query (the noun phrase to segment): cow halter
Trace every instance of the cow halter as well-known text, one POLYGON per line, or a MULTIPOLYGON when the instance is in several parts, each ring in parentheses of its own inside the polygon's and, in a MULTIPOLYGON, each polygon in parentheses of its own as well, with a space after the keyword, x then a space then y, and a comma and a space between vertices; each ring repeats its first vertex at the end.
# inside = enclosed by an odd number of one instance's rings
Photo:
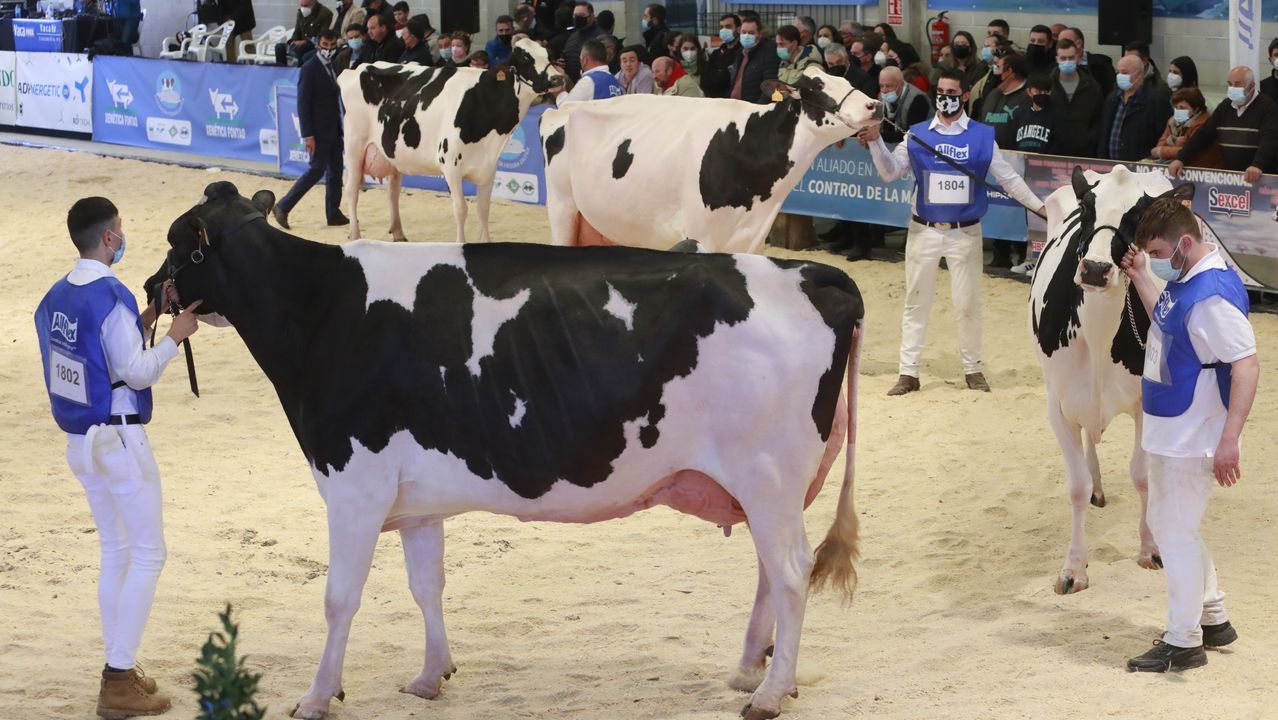
MULTIPOLYGON (((1099 231, 1107 229, 1112 231, 1129 249, 1132 244, 1130 237, 1119 227, 1107 224, 1094 227, 1086 237, 1077 244, 1076 255, 1079 262, 1083 260, 1091 240, 1099 231)), ((1146 343, 1139 330, 1131 300, 1130 280, 1124 273, 1124 293, 1125 313, 1134 337, 1142 351, 1146 349, 1146 343)), ((1115 269, 1121 271, 1121 267, 1115 269)))

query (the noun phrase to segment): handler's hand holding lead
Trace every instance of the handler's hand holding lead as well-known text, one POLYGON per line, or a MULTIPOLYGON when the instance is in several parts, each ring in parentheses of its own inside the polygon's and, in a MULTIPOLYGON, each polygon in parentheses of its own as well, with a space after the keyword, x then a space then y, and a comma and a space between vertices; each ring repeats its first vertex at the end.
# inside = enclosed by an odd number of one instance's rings
POLYGON ((172 280, 165 280, 162 286, 162 294, 166 304, 180 304, 180 298, 177 292, 174 284, 172 280))
POLYGON ((196 310, 203 300, 196 300, 175 317, 167 334, 176 344, 194 334, 198 328, 196 310))
POLYGON ((1240 455, 1239 441, 1222 438, 1216 450, 1213 463, 1213 471, 1219 485, 1223 487, 1229 487, 1235 485, 1241 478, 1239 463, 1240 455))
POLYGON ((879 126, 874 125, 865 128, 858 133, 857 137, 863 146, 879 138, 881 134, 879 126))
POLYGON ((1129 279, 1134 281, 1143 277, 1147 262, 1147 258, 1144 252, 1140 250, 1133 245, 1127 251, 1123 257, 1120 266, 1123 270, 1129 279))

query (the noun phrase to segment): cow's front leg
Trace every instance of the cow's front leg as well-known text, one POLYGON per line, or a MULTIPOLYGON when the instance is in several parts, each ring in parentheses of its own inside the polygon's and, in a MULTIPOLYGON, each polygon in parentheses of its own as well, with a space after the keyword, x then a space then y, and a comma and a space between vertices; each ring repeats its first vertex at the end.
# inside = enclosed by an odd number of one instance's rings
POLYGON ((729 687, 744 692, 754 692, 763 680, 767 670, 766 657, 773 640, 773 633, 776 621, 776 615, 767 574, 761 558, 758 561, 758 582, 754 604, 747 629, 742 657, 738 668, 728 680, 729 687))
POLYGON ((394 242, 403 242, 407 240, 402 225, 400 210, 400 202, 403 174, 394 170, 389 177, 389 194, 391 213, 391 224, 390 231, 394 242))
POLYGON ((1054 587, 1056 594, 1068 594, 1082 591, 1088 587, 1087 566, 1087 549, 1084 525, 1087 509, 1092 497, 1092 483, 1083 445, 1081 427, 1066 420, 1060 410, 1058 402, 1049 393, 1048 406, 1049 422, 1059 442, 1065 463, 1067 487, 1072 513, 1071 539, 1065 562, 1054 587))
MULTIPOLYGON (((324 495, 328 508, 329 544, 329 565, 325 596, 325 611, 328 633, 322 657, 312 685, 291 713, 293 717, 308 720, 319 720, 327 714, 331 699, 342 695, 342 669, 352 620, 358 608, 382 524, 393 501, 393 491, 389 499, 371 483, 362 483, 355 488, 360 492, 341 492, 341 488, 332 488, 324 495)), ((354 484, 349 476, 339 477, 333 485, 354 484)))
POLYGON ((444 534, 442 522, 435 522, 427 525, 400 530, 411 592, 423 614, 426 636, 424 665, 420 674, 400 690, 402 692, 430 699, 436 698, 442 689, 442 682, 456 672, 448 647, 443 616, 442 597, 445 581, 443 562, 444 534))
POLYGON ((465 236, 464 227, 467 215, 467 208, 464 193, 464 180, 458 171, 444 175, 449 188, 456 225, 456 231, 455 242, 460 243, 465 243, 465 236))
POLYGON ((759 559, 767 576, 772 605, 776 616, 776 632, 772 662, 762 682, 754 692, 742 713, 746 720, 763 720, 779 716, 782 698, 787 695, 797 697, 796 673, 798 652, 812 566, 814 561, 812 549, 806 537, 802 520, 802 495, 797 498, 774 502, 765 507, 746 508, 759 559))
POLYGON ((479 242, 483 243, 490 242, 489 219, 493 189, 493 180, 491 179, 486 182, 476 182, 476 203, 479 225, 479 242))
POLYGON ((357 208, 360 191, 362 187, 364 173, 363 169, 364 153, 358 149, 358 144, 348 137, 346 145, 345 160, 344 199, 349 212, 350 225, 349 240, 356 240, 360 238, 361 234, 357 208))
POLYGON ((1139 409, 1134 413, 1135 423, 1135 440, 1130 465, 1131 478, 1140 498, 1140 516, 1139 529, 1140 549, 1137 558, 1138 565, 1147 569, 1159 569, 1163 567, 1159 551, 1147 522, 1148 492, 1148 455, 1141 446, 1142 432, 1142 415, 1139 409))

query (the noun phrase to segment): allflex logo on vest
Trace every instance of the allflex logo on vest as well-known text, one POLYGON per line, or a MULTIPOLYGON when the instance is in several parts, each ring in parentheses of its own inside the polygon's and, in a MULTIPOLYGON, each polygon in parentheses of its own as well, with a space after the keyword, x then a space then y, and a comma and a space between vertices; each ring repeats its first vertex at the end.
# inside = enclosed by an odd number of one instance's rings
POLYGON ((1237 216, 1249 217, 1251 213, 1251 190, 1242 190, 1238 192, 1230 192, 1213 187, 1208 192, 1208 208, 1211 213, 1222 214, 1229 216, 1237 216))
POLYGON ((58 332, 70 343, 75 343, 78 332, 78 318, 74 321, 70 320, 65 314, 59 311, 55 311, 50 328, 50 332, 58 332))
POLYGON ((970 156, 970 145, 959 146, 945 143, 935 145, 936 152, 956 161, 967 161, 970 156))

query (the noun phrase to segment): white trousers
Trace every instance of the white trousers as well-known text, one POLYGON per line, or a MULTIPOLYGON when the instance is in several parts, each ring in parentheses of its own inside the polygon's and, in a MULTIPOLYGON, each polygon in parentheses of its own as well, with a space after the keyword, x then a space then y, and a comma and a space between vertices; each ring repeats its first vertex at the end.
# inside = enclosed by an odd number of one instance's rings
POLYGON ((1169 610, 1164 642, 1179 647, 1195 647, 1202 644, 1201 624, 1216 625, 1228 621, 1224 605, 1224 595, 1218 588, 1216 570, 1207 548, 1198 531, 1215 482, 1212 458, 1175 458, 1149 453, 1149 492, 1147 521, 1162 558, 1167 588, 1169 610))
POLYGON ((941 230, 911 222, 909 226, 905 256, 906 276, 906 291, 902 321, 899 374, 919 378, 921 358, 925 343, 928 320, 934 297, 940 260, 945 258, 951 280, 951 292, 957 316, 960 356, 966 375, 982 371, 980 285, 983 268, 982 232, 980 224, 960 229, 941 230))
POLYGON ((127 426, 98 426, 87 435, 68 435, 67 460, 73 472, 83 485, 97 529, 101 551, 98 597, 107 664, 116 669, 132 669, 148 617, 160 573, 167 556, 163 533, 161 487, 159 472, 142 425, 127 426))

